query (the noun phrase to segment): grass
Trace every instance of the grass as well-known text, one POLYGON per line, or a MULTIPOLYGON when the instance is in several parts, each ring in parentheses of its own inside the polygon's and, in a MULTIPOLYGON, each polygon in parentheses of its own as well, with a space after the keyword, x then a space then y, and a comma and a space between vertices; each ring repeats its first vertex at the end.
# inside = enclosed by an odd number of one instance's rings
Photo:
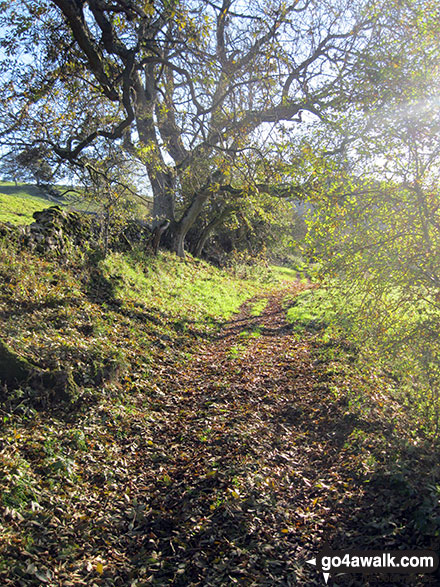
MULTIPOLYGON (((92 202, 79 197, 73 193, 69 193, 59 202, 50 199, 44 190, 35 185, 20 183, 16 185, 11 182, 0 182, 0 222, 9 222, 15 225, 25 225, 34 222, 33 213, 44 209, 54 205, 86 211, 96 210, 97 206, 92 202)), ((61 195, 67 188, 64 186, 57 186, 61 195)))
MULTIPOLYGON (((96 261, 83 255, 62 263, 24 251, 17 251, 12 244, 3 241, 0 245, 0 311, 3 316, 0 336, 12 349, 46 369, 61 369, 72 373, 83 394, 93 396, 99 386, 123 385, 125 390, 148 388, 151 366, 158 354, 191 351, 194 343, 206 337, 219 322, 226 320, 247 300, 274 287, 278 282, 273 279, 239 279, 228 273, 189 257, 184 261, 169 253, 161 253, 156 257, 147 257, 141 253, 128 254, 112 253, 105 260, 96 261)), ((25 406, 33 402, 24 391, 15 398, 25 406)))
MULTIPOLYGON (((140 252, 129 254, 110 254, 105 260, 85 251, 74 251, 70 257, 61 259, 20 249, 3 239, 0 244, 0 337, 11 349, 45 369, 55 369, 71 373, 78 387, 78 393, 63 404, 45 397, 45 391, 26 386, 6 393, 0 387, 0 443, 3 449, 0 464, 0 507, 8 518, 0 552, 0 576, 7 562, 16 558, 17 544, 29 549, 31 556, 39 557, 38 544, 17 521, 24 520, 47 526, 50 515, 64 516, 65 511, 77 511, 92 533, 100 531, 100 522, 89 518, 89 505, 85 497, 89 489, 100 498, 106 499, 99 488, 117 484, 120 473, 114 466, 134 426, 145 428, 147 450, 156 451, 154 434, 150 436, 148 423, 162 417, 154 407, 168 392, 169 382, 180 379, 176 365, 183 369, 190 358, 216 335, 218 322, 226 320, 247 300, 267 292, 288 277, 257 268, 242 279, 188 256, 184 261, 166 252, 151 258, 140 252), (96 465, 87 468, 91 453, 96 465)), ((17 565, 27 584, 55 581, 48 569, 38 566, 38 572, 24 559, 23 566, 17 565)), ((24 204, 34 201, 35 195, 13 193, 14 186, 9 186, 13 212, 22 223, 24 204)), ((61 556, 76 561, 75 546, 67 538, 61 543, 57 537, 55 547, 61 556)), ((162 474, 163 485, 167 487, 172 477, 165 469, 162 474)), ((204 443, 209 439, 210 430, 204 426, 200 438, 204 443)), ((121 498, 126 502, 130 489, 121 486, 121 498)), ((36 199, 44 209, 48 202, 36 199)))
MULTIPOLYGON (((26 387, 8 393, 7 400, 0 395, 3 421, 0 435, 4 456, 0 463, 0 504, 15 513, 10 515, 32 518, 43 508, 48 511, 63 507, 66 494, 77 500, 82 500, 81 461, 89 450, 105 451, 106 471, 111 471, 114 447, 130 428, 131 422, 154 417, 155 398, 163 396, 162 385, 168 380, 158 381, 154 365, 185 362, 216 332, 217 322, 228 319, 247 300, 276 286, 280 279, 269 275, 262 279, 241 279, 188 256, 185 262, 170 253, 161 253, 156 257, 148 257, 138 252, 130 255, 112 253, 105 260, 96 261, 82 252, 61 261, 16 248, 5 240, 0 242, 0 337, 16 352, 45 369, 59 369, 72 373, 80 392, 66 404, 47 404, 37 391, 26 387)), ((262 311, 263 305, 254 304, 262 311)))
MULTIPOLYGON (((172 490, 176 481, 174 465, 180 459, 184 470, 193 461, 197 474, 188 490, 210 497, 209 514, 238 503, 243 492, 239 474, 211 459, 208 468, 199 465, 198 454, 172 446, 169 452, 162 443, 167 425, 184 437, 187 417, 193 423, 194 437, 187 437, 188 445, 215 446, 216 434, 221 440, 219 447, 238 444, 222 421, 227 406, 218 410, 219 420, 208 421, 206 414, 192 409, 192 382, 184 380, 189 358, 200 359, 216 334, 217 323, 230 317, 246 299, 253 317, 263 314, 270 289, 279 289, 281 282, 295 277, 295 273, 285 268, 242 279, 188 256, 184 261, 166 252, 150 258, 139 252, 111 255, 100 260, 82 251, 62 261, 20 250, 5 241, 0 243, 0 336, 16 351, 44 367, 70 370, 81 389, 70 405, 42 406, 38 397, 25 387, 1 407, 0 507, 4 513, 4 534, 0 551, 0 577, 25 584, 61 584, 67 575, 74 583, 82 573, 87 584, 103 582, 119 563, 119 553, 113 561, 115 540, 126 541, 132 553, 132 537, 143 539, 151 511, 146 499, 172 490), (149 485, 151 477, 142 477, 146 461, 158 466, 157 485, 149 485), (217 475, 221 476, 222 490, 209 492, 217 475), (179 395, 181 404, 188 412, 174 409, 179 395), (224 484, 225 470, 232 473, 229 485, 224 484), (78 529, 87 547, 69 529, 78 529), (48 529, 40 543, 41 528, 48 529)), ((310 366, 317 395, 312 394, 310 421, 326 417, 326 408, 320 416, 320 398, 335 398, 334 408, 341 411, 344 441, 333 454, 346 453, 348 465, 359 453, 365 475, 374 476, 390 438, 376 435, 366 426, 375 421, 376 405, 370 397, 389 406, 389 420, 394 422, 395 412, 403 409, 391 401, 391 391, 375 384, 371 375, 356 369, 339 346, 317 342, 322 333, 319 329, 307 338, 314 361, 310 366), (350 411, 366 417, 350 419, 350 411)), ((206 358, 215 375, 212 391, 203 399, 206 410, 217 401, 216 384, 232 388, 234 422, 241 426, 251 413, 248 393, 243 393, 243 412, 238 411, 242 368, 240 362, 249 343, 261 341, 264 358, 268 333, 256 326, 237 334, 225 356, 230 362, 231 380, 221 379, 225 365, 206 358)), ((314 288, 295 298, 285 299, 285 308, 292 322, 305 328, 311 323, 330 324, 332 308, 325 289, 314 288)), ((153 544, 159 535, 162 545, 175 529, 167 527, 166 510, 157 510, 156 534, 147 533, 148 545, 141 553, 141 563, 153 570, 163 552, 153 544)), ((274 358, 274 369, 283 377, 298 367, 298 380, 305 376, 302 347, 286 346, 286 363, 279 364, 279 353, 274 358)), ((264 482, 278 492, 285 478, 290 493, 291 481, 285 475, 279 486, 259 467, 258 496, 264 482)), ((323 434, 312 427, 310 442, 321 450, 323 434)), ((430 501, 420 513, 421 524, 433 519, 430 501)), ((271 401, 275 394, 270 376, 266 399, 271 401)), ((300 443, 306 438, 299 422, 297 427, 300 443)), ((183 490, 189 478, 182 476, 177 479, 183 490)), ((187 534, 201 531, 188 524, 187 534)), ((438 500, 438 489, 432 490, 432 501, 438 500)), ((273 411, 274 422, 284 412, 273 411)), ((438 531, 434 524, 423 532, 438 531)), ((261 429, 266 430, 266 409, 261 429)))
POLYGON ((61 261, 18 249, 6 241, 0 243, 0 312, 2 316, 0 336, 13 350, 45 369, 61 369, 71 373, 80 389, 79 395, 71 398, 71 404, 49 406, 54 412, 40 419, 39 411, 47 406, 35 390, 25 388, 9 392, 7 401, 3 405, 3 431, 0 435, 12 457, 0 464, 1 491, 0 504, 27 513, 37 499, 51 499, 50 494, 55 491, 59 497, 73 481, 77 482, 76 457, 96 441, 87 432, 89 413, 100 414, 123 430, 125 421, 138 416, 139 405, 154 404, 154 396, 162 392, 152 377, 153 365, 170 359, 187 361, 197 349, 215 330, 218 322, 229 318, 244 301, 275 286, 278 279, 241 279, 188 256, 185 262, 170 253, 161 253, 156 257, 148 257, 140 253, 127 255, 113 253, 97 262, 83 253, 61 261), (67 426, 64 420, 66 408, 73 422, 67 426), (38 431, 35 437, 28 427, 30 420, 38 431), (26 448, 20 455, 16 452, 18 444, 26 448))
POLYGON ((276 277, 277 276, 280 279, 296 279, 297 275, 295 274, 297 273, 296 269, 294 269, 287 267, 277 266, 271 265, 271 269, 276 277))
MULTIPOLYGON (((23 183, 4 182, 0 182, 0 222, 9 222, 16 225, 25 225, 33 222, 33 213, 54 205, 58 205, 72 209, 93 212, 98 211, 102 209, 102 204, 91 200, 82 196, 81 193, 71 191, 64 194, 68 188, 65 186, 54 186, 63 196, 61 202, 56 202, 48 197, 47 193, 42 189, 35 185, 23 183)), ((148 216, 149 212, 147 208, 136 200, 132 200, 129 205, 130 211, 140 217, 148 216)))
POLYGON ((298 255, 291 255, 287 266, 277 266, 273 265, 269 268, 275 277, 281 280, 294 280, 298 279, 304 282, 315 281, 315 277, 319 270, 319 264, 315 263, 311 264, 307 262, 304 258, 298 255))
POLYGON ((169 316, 180 319, 182 323, 201 323, 207 321, 228 319, 245 300, 260 292, 264 288, 264 283, 249 279, 239 279, 202 261, 195 259, 188 255, 184 262, 171 253, 164 252, 155 258, 149 258, 147 262, 141 258, 116 253, 110 254, 102 264, 105 277, 116 282, 115 295, 120 300, 142 301, 151 309, 162 312, 164 308, 169 316))
POLYGON ((42 210, 55 203, 44 196, 44 193, 35 186, 24 184, 14 184, 6 182, 0 182, 0 221, 20 225, 29 224, 34 221, 32 216, 34 212, 42 210))
POLYGON ((257 317, 261 315, 266 307, 268 302, 268 298, 260 298, 252 304, 250 311, 251 316, 257 317))
POLYGON ((422 430, 433 437, 440 437, 440 362, 440 347, 438 340, 439 311, 432 301, 422 295, 414 301, 404 290, 395 286, 376 290, 367 289, 368 283, 359 287, 342 279, 333 278, 324 285, 306 290, 294 298, 285 297, 284 304, 287 317, 293 328, 301 337, 305 332, 313 334, 319 344, 324 345, 326 355, 333 353, 332 346, 346 357, 342 359, 358 369, 368 369, 379 377, 383 375, 390 376, 395 383, 392 393, 394 399, 411 414, 414 429, 422 430))
MULTIPOLYGON (((83 210, 96 210, 96 205, 72 192, 65 194, 60 202, 56 202, 50 198, 45 190, 33 184, 6 182, 0 182, 0 222, 9 222, 16 225, 25 225, 33 222, 33 213, 44 209, 54 205, 83 210)), ((69 188, 60 185, 56 187, 61 195, 69 188)))
POLYGON ((288 321, 291 322, 294 328, 299 331, 306 330, 320 330, 330 325, 335 317, 336 313, 333 303, 328 291, 323 287, 318 289, 308 289, 299 293, 295 298, 285 297, 284 304, 286 308, 288 321))

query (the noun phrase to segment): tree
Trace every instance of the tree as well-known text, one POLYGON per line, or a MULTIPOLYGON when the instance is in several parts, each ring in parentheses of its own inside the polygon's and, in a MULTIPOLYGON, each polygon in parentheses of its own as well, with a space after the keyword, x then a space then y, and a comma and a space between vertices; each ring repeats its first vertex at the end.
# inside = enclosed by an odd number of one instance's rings
POLYGON ((225 187, 248 189, 246 185, 230 185, 237 159, 257 148, 263 150, 270 132, 283 121, 300 125, 306 113, 322 119, 341 105, 341 99, 372 41, 381 38, 380 18, 390 13, 376 3, 334 0, 254 1, 249 12, 244 12, 239 2, 224 0, 218 3, 208 0, 147 2, 139 0, 36 0, 30 3, 2 2, 3 86, 0 97, 4 111, 1 135, 5 146, 44 144, 51 147, 59 159, 76 166, 90 146, 109 141, 136 155, 145 166, 154 196, 153 220, 156 225, 168 219, 173 249, 183 256, 185 238, 208 202, 225 187), (18 62, 11 58, 19 53, 18 62))
POLYGON ((53 177, 54 173, 53 169, 50 163, 50 153, 40 144, 35 146, 26 146, 18 152, 11 152, 5 155, 2 160, 2 170, 5 175, 12 177, 16 184, 18 179, 35 181, 38 186, 50 183, 53 177))
POLYGON ((246 251, 253 257, 264 255, 273 257, 275 250, 287 250, 291 237, 292 225, 295 221, 291 202, 296 196, 286 172, 286 165, 281 159, 275 145, 271 153, 266 150, 264 156, 253 154, 241 159, 238 165, 238 155, 228 185, 219 186, 217 191, 206 205, 197 222, 188 233, 188 242, 190 250, 197 256, 201 255, 209 240, 215 240, 216 244, 212 251, 218 260, 226 253, 235 251, 246 251), (232 185, 242 186, 237 189, 232 185))
POLYGON ((322 277, 338 307, 338 320, 343 319, 345 332, 350 331, 365 355, 373 355, 375 365, 383 364, 396 373, 408 390, 411 404, 422 408, 426 426, 437 435, 440 430, 440 348, 438 335, 440 328, 440 146, 440 115, 434 74, 430 95, 420 96, 384 111, 380 123, 370 124, 370 132, 359 138, 349 158, 330 165, 326 160, 326 180, 316 181, 310 193, 314 208, 308 238, 311 249, 322 265, 322 277))
POLYGON ((107 255, 111 241, 119 238, 130 222, 136 216, 142 216, 139 198, 144 205, 152 203, 145 196, 139 195, 139 191, 131 181, 137 176, 136 162, 124 157, 115 149, 115 145, 109 144, 107 151, 91 149, 87 156, 82 158, 83 168, 77 169, 76 180, 82 187, 83 193, 80 197, 90 202, 100 221, 104 255, 107 255))

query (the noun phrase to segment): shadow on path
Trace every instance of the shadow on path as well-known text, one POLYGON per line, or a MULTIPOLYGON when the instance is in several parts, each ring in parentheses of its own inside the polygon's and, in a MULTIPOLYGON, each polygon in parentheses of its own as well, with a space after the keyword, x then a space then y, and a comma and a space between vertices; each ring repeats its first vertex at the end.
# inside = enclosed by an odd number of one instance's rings
MULTIPOLYGON (((316 368, 312 335, 300 339, 292 333, 281 306, 285 292, 273 297, 260 318, 244 316, 225 324, 216 340, 201 345, 199 355, 181 370, 179 379, 163 381, 165 394, 157 404, 153 424, 155 447, 142 458, 142 471, 135 483, 148 487, 139 517, 130 533, 137 546, 132 562, 134 576, 154 552, 160 552, 160 562, 150 567, 153 585, 323 585, 323 579, 305 561, 318 553, 327 540, 333 548, 390 549, 438 548, 439 512, 434 486, 439 477, 437 456, 425 445, 416 446, 373 404, 362 410, 350 405, 350 398, 344 391, 335 396, 325 375, 325 361, 316 368), (231 345, 244 343, 237 333, 245 327, 260 327, 262 336, 248 339, 242 352, 231 357, 231 345)), ((439 576, 375 576, 345 575, 337 578, 337 585, 438 585, 439 576)))

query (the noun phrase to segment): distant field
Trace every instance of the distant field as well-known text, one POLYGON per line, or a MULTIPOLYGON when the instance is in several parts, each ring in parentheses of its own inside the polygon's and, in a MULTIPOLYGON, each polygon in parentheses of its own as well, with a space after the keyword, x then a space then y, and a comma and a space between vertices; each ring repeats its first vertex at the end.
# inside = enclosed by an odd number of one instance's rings
POLYGON ((18 184, 17 186, 11 182, 0 182, 0 221, 16 224, 30 224, 33 220, 32 216, 35 211, 41 210, 55 204, 47 197, 41 189, 34 185, 28 184, 18 184))
MULTIPOLYGON (((90 200, 73 191, 66 193, 69 188, 65 186, 57 186, 61 194, 65 193, 62 199, 62 204, 56 202, 52 199, 41 189, 35 185, 31 184, 19 183, 16 185, 12 182, 4 182, 0 181, 0 222, 9 222, 18 225, 30 224, 33 220, 32 216, 35 211, 39 211, 50 206, 56 205, 77 210, 92 211, 99 211, 100 207, 97 203, 90 200)), ((141 219, 151 213, 150 208, 143 202, 137 202, 135 208, 136 215, 141 219)))

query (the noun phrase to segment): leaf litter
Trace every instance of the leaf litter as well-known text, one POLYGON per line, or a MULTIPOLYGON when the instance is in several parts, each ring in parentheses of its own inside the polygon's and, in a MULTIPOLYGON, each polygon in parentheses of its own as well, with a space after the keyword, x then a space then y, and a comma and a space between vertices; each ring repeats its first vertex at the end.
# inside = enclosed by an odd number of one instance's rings
MULTIPOLYGON (((296 282, 270 296, 260 316, 255 316, 250 302, 217 332, 201 337, 190 355, 157 354, 148 392, 134 386, 131 400, 116 406, 111 396, 76 420, 62 422, 52 413, 39 414, 15 432, 6 426, 0 448, 3 497, 1 509, 0 578, 2 585, 122 586, 167 585, 188 586, 323 585, 323 578, 305 562, 328 543, 335 549, 352 548, 376 549, 438 548, 440 526, 438 452, 421 436, 411 435, 406 414, 387 394, 388 380, 352 369, 344 356, 326 358, 322 342, 314 332, 297 333, 286 320, 284 300, 306 286, 296 282), (353 393, 353 387, 364 391, 361 403, 353 393)), ((438 576, 378 576, 344 575, 337 578, 337 585, 407 585, 438 584, 438 576)))

